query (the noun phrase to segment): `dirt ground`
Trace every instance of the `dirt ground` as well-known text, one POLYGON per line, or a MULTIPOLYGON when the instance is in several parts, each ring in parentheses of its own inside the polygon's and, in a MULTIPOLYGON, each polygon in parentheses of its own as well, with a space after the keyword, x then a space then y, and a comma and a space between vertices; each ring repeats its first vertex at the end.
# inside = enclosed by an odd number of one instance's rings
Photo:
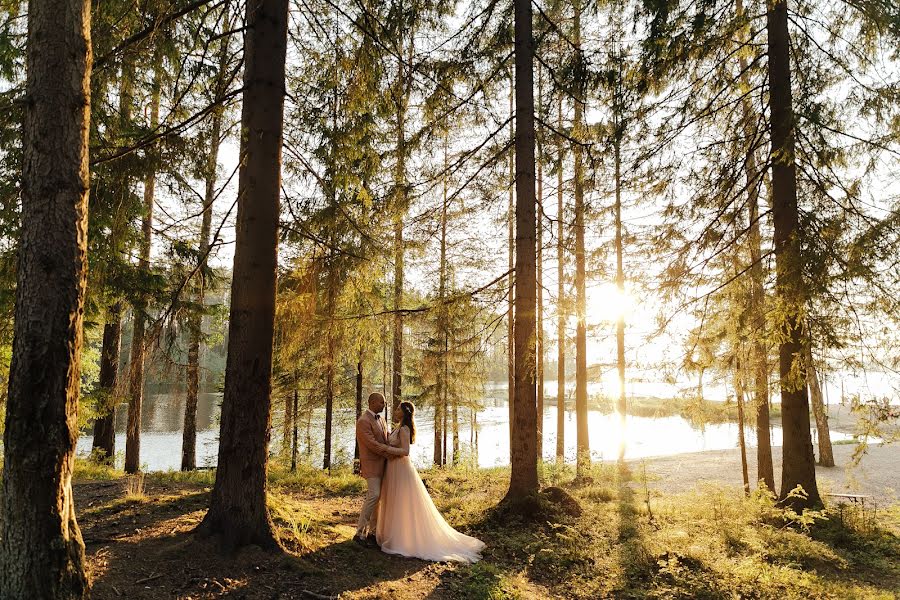
MULTIPOLYGON (((79 522, 85 542, 93 583, 92 598, 99 600, 126 598, 152 599, 173 598, 183 599, 236 598, 274 600, 330 597, 328 590, 352 591, 354 598, 458 598, 453 589, 462 575, 455 566, 394 557, 359 547, 350 540, 358 513, 358 501, 348 497, 303 498, 303 506, 315 516, 317 536, 299 558, 299 549, 288 546, 286 554, 271 554, 252 546, 225 560, 212 541, 199 539, 190 533, 203 516, 208 503, 208 489, 189 484, 154 482, 147 478, 143 501, 124 501, 126 480, 78 482, 74 485, 79 522)), ((296 539, 303 540, 302 532, 296 539)))

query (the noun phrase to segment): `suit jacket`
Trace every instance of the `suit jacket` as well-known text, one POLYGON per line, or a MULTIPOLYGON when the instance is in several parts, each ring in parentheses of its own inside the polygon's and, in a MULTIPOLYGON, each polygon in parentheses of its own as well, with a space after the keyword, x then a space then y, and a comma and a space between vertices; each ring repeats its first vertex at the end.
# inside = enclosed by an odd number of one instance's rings
POLYGON ((387 426, 383 416, 373 417, 369 411, 364 411, 356 425, 356 436, 359 447, 360 475, 366 479, 375 477, 379 478, 383 477, 386 464, 387 456, 393 453, 387 443, 387 426))

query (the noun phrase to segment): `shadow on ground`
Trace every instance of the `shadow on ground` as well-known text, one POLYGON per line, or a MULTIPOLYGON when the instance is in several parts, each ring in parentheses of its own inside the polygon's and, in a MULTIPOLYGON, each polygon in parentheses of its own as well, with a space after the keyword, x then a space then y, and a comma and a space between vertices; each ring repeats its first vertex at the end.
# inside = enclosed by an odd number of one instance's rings
MULTIPOLYGON (((124 482, 92 482, 75 485, 76 505, 83 507, 78 517, 86 547, 93 582, 92 598, 100 600, 126 598, 214 598, 279 599, 327 597, 349 592, 359 592, 358 597, 387 598, 457 598, 436 588, 442 583, 441 574, 452 566, 390 556, 358 546, 349 539, 326 540, 323 546, 311 550, 270 552, 252 546, 229 555, 222 553, 213 540, 197 538, 192 531, 202 518, 208 503, 208 490, 184 485, 147 483, 144 500, 124 500, 124 482)), ((332 518, 332 524, 342 532, 347 525, 339 518, 332 518)))

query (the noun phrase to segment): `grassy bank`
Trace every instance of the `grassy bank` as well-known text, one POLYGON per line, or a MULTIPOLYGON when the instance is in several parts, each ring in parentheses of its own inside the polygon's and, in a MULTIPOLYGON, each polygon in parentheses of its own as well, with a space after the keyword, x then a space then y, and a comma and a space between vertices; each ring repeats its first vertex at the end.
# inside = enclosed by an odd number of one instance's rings
POLYGON ((79 467, 75 495, 95 579, 94 598, 175 597, 210 598, 232 595, 248 598, 299 598, 304 590, 328 597, 357 598, 894 598, 900 591, 900 546, 897 508, 878 512, 879 523, 845 511, 842 520, 829 513, 808 526, 785 524, 784 515, 766 496, 745 497, 737 490, 709 487, 685 495, 661 496, 648 492, 641 472, 620 471, 614 467, 594 467, 588 483, 575 485, 570 469, 543 468, 543 485, 561 487, 578 502, 580 515, 550 508, 536 520, 523 520, 495 508, 506 489, 508 470, 428 470, 422 475, 440 510, 452 525, 488 542, 483 562, 469 566, 436 564, 394 557, 357 547, 351 540, 364 483, 345 470, 328 475, 307 467, 293 474, 276 466, 271 473, 270 509, 286 554, 273 556, 250 548, 233 557, 219 554, 212 542, 197 539, 189 533, 202 517, 212 479, 212 472, 148 474, 138 495, 119 473, 79 467))

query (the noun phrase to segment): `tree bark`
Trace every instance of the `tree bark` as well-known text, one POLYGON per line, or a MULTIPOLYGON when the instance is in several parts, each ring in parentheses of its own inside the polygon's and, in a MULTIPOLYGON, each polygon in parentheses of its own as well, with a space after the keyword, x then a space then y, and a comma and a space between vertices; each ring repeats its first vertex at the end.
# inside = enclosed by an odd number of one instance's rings
MULTIPOLYGON (((326 266, 327 270, 326 293, 326 313, 325 400, 325 422, 323 468, 330 471, 332 458, 333 414, 335 395, 336 348, 335 331, 335 319, 339 280, 339 255, 333 249, 337 247, 334 229, 329 227, 329 249, 326 266)), ((332 130, 336 132, 339 127, 340 101, 339 97, 340 73, 337 67, 341 58, 340 41, 340 14, 336 11, 334 16, 335 66, 333 73, 332 116, 332 130)), ((332 211, 338 213, 338 186, 332 169, 328 180, 329 198, 332 211)), ((331 161, 337 161, 338 150, 336 137, 332 135, 330 141, 331 161)))
MULTIPOLYGON (((625 291, 624 286, 625 280, 623 264, 624 247, 622 227, 621 176, 621 159, 622 125, 619 120, 620 110, 620 92, 618 88, 619 80, 617 77, 617 86, 615 102, 617 109, 614 113, 615 125, 614 142, 615 211, 616 285, 620 298, 624 298, 625 291)), ((624 307, 620 307, 620 311, 617 316, 616 329, 617 361, 619 392, 617 407, 622 435, 619 447, 619 462, 624 461, 626 448, 626 399, 625 376, 626 363, 625 358, 625 320, 624 307)))
MULTIPOLYGON (((514 297, 515 238, 515 185, 516 181, 515 162, 515 146, 511 148, 508 156, 509 176, 508 208, 507 213, 508 239, 508 267, 507 322, 508 328, 507 333, 508 397, 509 427, 510 439, 512 439, 515 420, 515 378, 514 374, 515 366, 514 297)), ((509 110, 511 117, 515 114, 514 94, 515 87, 513 79, 514 75, 510 71, 509 110)), ((510 139, 515 140, 515 133, 514 118, 510 119, 510 139)))
POLYGON ((290 468, 291 472, 296 472, 297 467, 298 445, 298 391, 295 386, 293 393, 293 399, 291 415, 292 429, 291 459, 290 468))
MULTIPOLYGON (((200 378, 200 360, 204 301, 207 286, 205 273, 207 268, 210 245, 212 210, 216 195, 218 156, 224 107, 218 105, 213 111, 205 177, 205 192, 200 235, 197 293, 198 311, 190 317, 187 377, 187 392, 184 417, 181 470, 186 471, 196 469, 196 423, 200 378)), ((227 43, 223 42, 220 50, 217 89, 217 97, 224 93, 222 87, 227 65, 228 50, 227 43)), ((222 21, 227 24, 231 22, 227 11, 222 21)))
MULTIPOLYGON (((143 294, 133 305, 133 331, 131 347, 128 388, 128 419, 126 435, 125 469, 126 473, 137 473, 140 469, 141 413, 142 409, 146 347, 145 348, 147 296, 143 294)), ((140 244, 139 267, 146 278, 149 273, 149 263, 152 240, 152 228, 156 178, 155 163, 144 181, 144 201, 142 221, 142 235, 140 244)), ((160 59, 158 55, 155 59, 153 88, 151 94, 151 128, 155 129, 158 125, 160 101, 160 59)))
MULTIPOLYGON (((356 378, 356 384, 355 388, 356 392, 355 397, 355 418, 358 421, 362 414, 363 379, 363 357, 361 351, 357 361, 356 378)), ((359 445, 357 440, 354 445, 354 473, 359 473, 359 445)))
MULTIPOLYGON (((762 259, 761 238, 759 220, 759 188, 753 181, 758 177, 755 150, 751 147, 746 158, 746 177, 748 189, 749 221, 749 241, 751 261, 750 274, 750 311, 753 330, 751 337, 751 356, 754 381, 754 400, 756 420, 757 448, 757 479, 771 491, 775 490, 770 428, 768 365, 768 353, 766 347, 765 290, 764 285, 765 277, 762 259)), ((745 133, 752 134, 752 108, 747 98, 742 104, 745 133)), ((745 73, 747 69, 747 59, 742 55, 739 60, 741 72, 745 73)), ((744 13, 742 0, 736 0, 736 10, 739 17, 744 13)), ((750 86, 746 74, 743 78, 745 85, 750 86)))
POLYGON ((460 443, 459 438, 458 402, 455 394, 452 401, 452 412, 451 416, 452 422, 452 441, 453 461, 452 463, 454 466, 459 464, 460 443))
POLYGON ((537 492, 539 484, 537 475, 536 408, 535 332, 536 326, 536 227, 535 152, 533 68, 534 41, 532 33, 532 12, 530 0, 514 0, 515 17, 516 129, 516 215, 515 342, 514 354, 515 358, 515 420, 511 442, 511 469, 510 486, 506 498, 515 501, 537 492))
POLYGON ((794 136, 794 116, 792 106, 787 0, 775 0, 769 7, 767 14, 769 99, 771 118, 772 188, 776 266, 776 293, 785 313, 784 322, 780 327, 785 334, 779 346, 779 370, 782 406, 783 448, 782 482, 780 498, 799 508, 821 505, 816 482, 814 456, 810 432, 809 407, 802 356, 803 334, 799 316, 804 304, 804 291, 797 194, 794 136), (805 499, 788 499, 788 494, 798 486, 802 486, 807 495, 805 499))
POLYGON ((205 299, 206 283, 205 274, 210 243, 212 208, 215 197, 216 171, 221 122, 221 113, 217 110, 214 115, 210 152, 208 159, 206 189, 200 236, 200 263, 198 267, 198 277, 197 296, 198 312, 191 316, 187 374, 187 392, 184 418, 181 471, 196 470, 196 423, 200 378, 200 360, 202 329, 202 311, 205 299))
POLYGON ((447 448, 448 432, 448 416, 446 391, 441 403, 442 417, 442 451, 441 466, 445 466, 447 463, 447 454, 448 446, 447 448))
POLYGON ((327 321, 326 330, 325 383, 325 420, 323 466, 324 470, 330 470, 332 458, 332 439, 334 400, 335 392, 334 388, 336 352, 334 334, 337 286, 336 257, 333 251, 329 262, 326 295, 326 317, 327 321))
MULTIPOLYGON (((441 215, 440 249, 439 266, 438 314, 437 335, 441 342, 440 358, 436 375, 433 422, 434 434, 433 463, 440 466, 443 461, 442 446, 442 427, 441 410, 445 400, 446 387, 448 383, 446 379, 447 365, 447 346, 446 342, 447 328, 447 311, 445 303, 446 289, 446 248, 447 188, 445 179, 443 183, 443 197, 441 215)), ((446 140, 445 142, 444 164, 446 170, 446 140)))
POLYGON ((282 433, 282 447, 281 449, 284 456, 289 456, 292 448, 291 434, 293 426, 293 410, 292 405, 293 401, 291 393, 284 397, 284 413, 282 433))
MULTIPOLYGON (((576 472, 577 477, 583 477, 591 462, 588 430, 586 332, 586 279, 585 248, 583 151, 581 145, 576 143, 573 150, 574 156, 574 193, 575 199, 574 214, 576 275, 575 279, 576 295, 576 405, 577 441, 576 472)), ((579 141, 582 134, 585 96, 584 91, 584 63, 581 46, 581 0, 576 0, 574 4, 574 30, 573 35, 576 54, 576 95, 574 105, 573 137, 579 141)))
POLYGON ((266 548, 277 548, 266 504, 266 477, 271 409, 271 381, 275 304, 285 70, 288 0, 248 0, 246 16, 244 92, 241 145, 242 167, 239 175, 238 206, 225 387, 220 426, 218 465, 209 510, 200 526, 200 532, 207 535, 221 535, 226 547, 256 544, 266 548))
MULTIPOLYGON (((408 204, 406 156, 407 152, 406 133, 406 113, 408 106, 408 85, 403 60, 398 60, 397 93, 395 100, 397 111, 397 160, 395 171, 396 202, 394 220, 394 312, 393 331, 392 406, 391 415, 392 419, 399 414, 399 406, 402 400, 403 366, 403 316, 401 310, 404 281, 404 254, 403 223, 408 204)), ((410 63, 414 50, 414 36, 410 33, 409 49, 410 63)))
MULTIPOLYGON (((537 173, 536 238, 536 262, 537 318, 536 354, 537 382, 537 444, 536 451, 539 462, 543 459, 543 428, 544 406, 544 353, 545 355, 543 316, 543 172, 543 135, 536 137, 537 161, 537 173)), ((542 104, 543 94, 543 86, 541 66, 539 62, 537 69, 538 77, 538 105, 537 110, 539 117, 543 118, 542 104)))
POLYGON ((825 467, 834 467, 835 463, 831 444, 827 410, 824 401, 817 370, 812 356, 811 341, 806 345, 805 352, 807 382, 818 434, 819 459, 818 464, 825 467))
POLYGON ((403 217, 395 217, 394 230, 394 275, 393 306, 395 311, 393 321, 392 374, 392 403, 391 418, 399 414, 399 406, 402 400, 403 347, 403 317, 401 312, 403 288, 404 262, 403 217))
POLYGON ((109 308, 104 326, 98 386, 100 397, 99 415, 94 423, 92 449, 95 454, 102 462, 113 465, 115 460, 115 420, 116 394, 121 343, 121 303, 116 302, 109 308))
MULTIPOLYGON (((566 368, 565 362, 566 356, 566 333, 565 329, 566 313, 564 249, 564 225, 565 217, 563 193, 563 182, 564 146, 562 137, 557 134, 557 288, 557 424, 556 457, 558 462, 564 462, 565 440, 564 433, 566 392, 565 388, 566 368)), ((560 93, 558 101, 558 109, 557 130, 562 131, 562 97, 560 93)))
MULTIPOLYGON (((98 386, 104 400, 101 416, 95 421, 93 448, 102 450, 106 461, 110 464, 114 464, 115 454, 115 407, 117 399, 115 395, 118 390, 119 364, 121 351, 122 303, 116 300, 108 309, 101 352, 101 362, 98 386)), ((128 143, 124 135, 132 128, 134 58, 129 55, 123 58, 119 83, 119 132, 124 144, 128 143)), ((114 177, 115 192, 118 199, 115 216, 110 234, 114 251, 123 251, 122 245, 127 225, 126 208, 131 191, 131 179, 124 169, 114 177)), ((116 295, 120 290, 112 290, 116 295)))
POLYGON ((83 311, 87 268, 88 150, 91 63, 90 4, 85 0, 32 0, 28 6, 21 203, 22 219, 19 249, 13 344, 5 422, 0 525, 0 597, 11 600, 29 600, 33 598, 75 599, 84 597, 89 583, 84 566, 84 544, 76 521, 71 482, 77 436, 77 406, 80 389, 80 360, 83 338, 83 311))
POLYGON ((742 474, 745 494, 749 496, 750 490, 745 436, 744 429, 745 425, 744 414, 744 395, 742 365, 740 358, 737 356, 734 372, 734 384, 738 416, 738 437, 741 456, 742 474))
POLYGON ((433 440, 433 464, 439 467, 442 463, 442 412, 441 408, 442 396, 442 392, 436 394, 434 403, 433 426, 434 431, 433 440))

